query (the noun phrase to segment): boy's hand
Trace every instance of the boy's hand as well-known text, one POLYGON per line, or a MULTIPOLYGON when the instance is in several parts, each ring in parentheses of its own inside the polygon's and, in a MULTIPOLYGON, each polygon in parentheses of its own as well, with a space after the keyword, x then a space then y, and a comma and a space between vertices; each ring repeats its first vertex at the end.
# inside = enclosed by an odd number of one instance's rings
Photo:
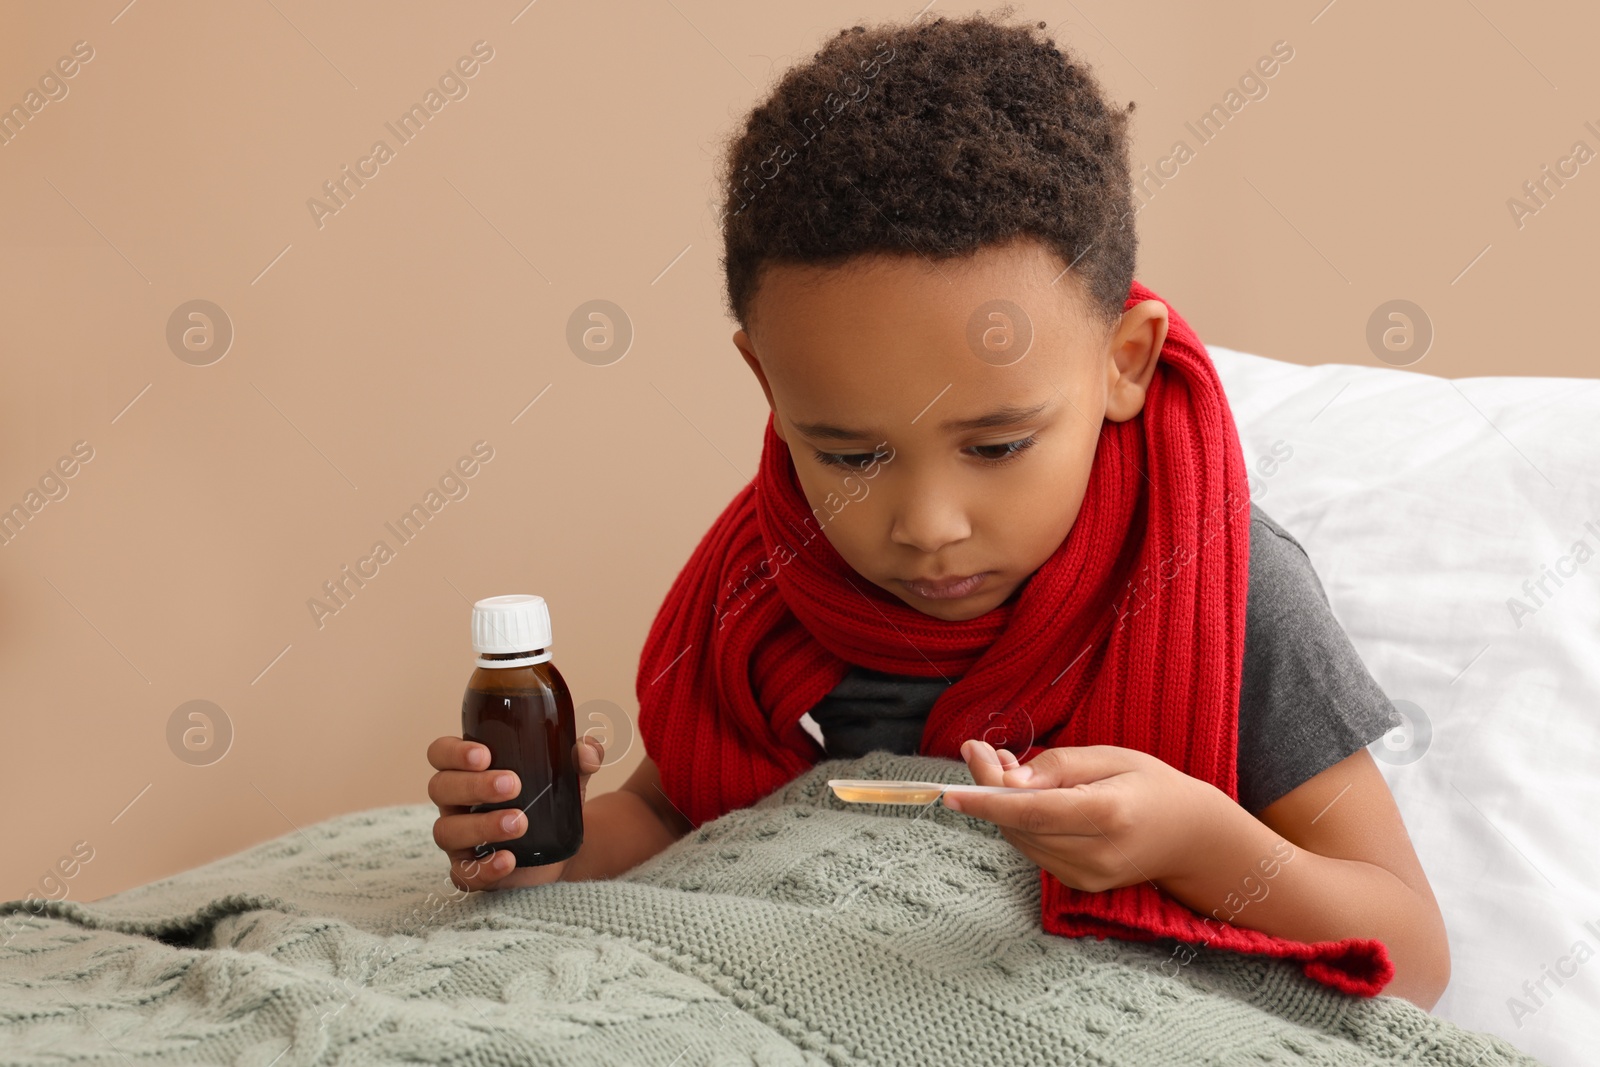
MULTIPOLYGON (((437 770, 429 781, 428 794, 441 813, 434 825, 434 841, 451 858, 450 879, 460 890, 513 888, 545 884, 559 880, 570 859, 536 867, 517 869, 510 851, 501 849, 482 859, 477 858, 475 845, 518 838, 527 830, 527 814, 515 808, 471 813, 468 808, 475 804, 500 802, 518 796, 521 785, 515 772, 503 769, 489 770, 490 754, 486 746, 452 736, 441 736, 428 746, 428 761, 437 770), (501 823, 508 816, 512 819, 509 827, 501 823)), ((577 740, 580 804, 586 800, 587 781, 602 765, 604 750, 598 739, 585 735, 577 740)))
POLYGON ((1024 766, 1012 754, 977 740, 968 740, 961 748, 976 784, 1038 787, 1038 794, 944 794, 945 806, 1000 825, 1002 835, 1031 860, 1072 888, 1096 892, 1146 881, 1159 886, 1164 879, 1188 870, 1206 841, 1194 813, 1210 810, 1201 792, 1213 788, 1145 752, 1116 746, 1059 747, 1045 750, 1024 766))

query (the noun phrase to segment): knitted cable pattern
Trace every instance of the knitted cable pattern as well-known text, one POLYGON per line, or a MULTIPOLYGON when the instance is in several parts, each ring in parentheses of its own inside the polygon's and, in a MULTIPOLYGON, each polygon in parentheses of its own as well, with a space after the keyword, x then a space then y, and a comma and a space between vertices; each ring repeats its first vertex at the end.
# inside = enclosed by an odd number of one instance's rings
POLYGON ((1266 956, 1186 950, 1184 943, 1060 938, 1039 930, 1037 870, 989 824, 947 809, 842 805, 824 786, 829 776, 971 782, 964 764, 878 752, 855 761, 824 761, 758 803, 709 822, 619 879, 460 895, 432 838, 433 805, 403 805, 334 816, 203 866, 93 902, 0 903, 0 1064, 216 1064, 250 1067, 416 1062, 472 1067, 523 1064, 897 1065, 1094 1064, 1110 1067, 1212 1063, 1538 1067, 1501 1039, 1464 1030, 1397 997, 1349 998, 1266 956))

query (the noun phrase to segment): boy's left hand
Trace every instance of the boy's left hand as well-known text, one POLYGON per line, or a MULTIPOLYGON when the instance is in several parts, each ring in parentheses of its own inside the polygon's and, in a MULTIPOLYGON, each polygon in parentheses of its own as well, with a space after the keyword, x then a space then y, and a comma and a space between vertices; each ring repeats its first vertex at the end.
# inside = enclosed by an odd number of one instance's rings
POLYGON ((944 794, 944 806, 999 825, 1002 835, 1031 860, 1072 888, 1096 892, 1149 880, 1158 887, 1164 879, 1186 872, 1205 842, 1201 827, 1215 789, 1145 752, 1105 745, 1048 748, 1024 766, 1007 750, 996 751, 984 741, 967 740, 961 749, 976 784, 1037 787, 1038 794, 944 794))

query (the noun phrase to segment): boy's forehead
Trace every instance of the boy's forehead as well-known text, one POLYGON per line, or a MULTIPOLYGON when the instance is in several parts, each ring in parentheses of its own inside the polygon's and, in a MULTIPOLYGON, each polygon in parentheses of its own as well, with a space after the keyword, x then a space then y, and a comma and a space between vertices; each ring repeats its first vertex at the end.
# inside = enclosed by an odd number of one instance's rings
POLYGON ((946 408, 965 407, 1035 395, 1052 381, 1064 383, 1093 362, 1100 333, 1089 324, 1075 276, 1063 275, 1059 259, 1038 247, 983 250, 969 259, 933 261, 915 256, 858 258, 836 268, 786 265, 768 268, 756 296, 750 336, 772 387, 789 401, 795 418, 808 422, 809 415, 897 411, 910 405, 908 419, 938 396, 946 408), (1014 360, 996 360, 977 337, 986 334, 1025 340, 1026 350, 1014 360))
POLYGON ((1029 325, 1049 329, 1058 335, 1095 333, 1080 280, 1049 247, 1037 241, 1017 239, 1003 244, 984 246, 968 256, 938 258, 906 253, 859 255, 831 265, 778 262, 766 265, 752 300, 750 334, 759 346, 774 349, 816 339, 837 345, 842 337, 861 333, 914 332, 921 326, 947 335, 953 325, 962 331, 986 308, 999 302, 1012 304, 1029 325))

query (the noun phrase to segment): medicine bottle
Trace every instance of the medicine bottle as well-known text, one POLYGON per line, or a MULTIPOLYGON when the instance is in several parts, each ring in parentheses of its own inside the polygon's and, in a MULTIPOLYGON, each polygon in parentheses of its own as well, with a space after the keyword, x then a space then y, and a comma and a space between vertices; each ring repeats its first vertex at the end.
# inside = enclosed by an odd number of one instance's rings
POLYGON ((516 798, 470 806, 473 813, 517 807, 526 814, 526 829, 522 836, 478 846, 478 857, 485 860, 500 847, 513 853, 517 867, 539 866, 569 858, 579 850, 583 837, 574 708, 568 687, 551 660, 552 631, 548 606, 541 596, 519 594, 492 597, 475 602, 472 612, 472 639, 477 658, 462 704, 462 738, 485 745, 491 753, 490 768, 514 770, 521 784, 516 798))

